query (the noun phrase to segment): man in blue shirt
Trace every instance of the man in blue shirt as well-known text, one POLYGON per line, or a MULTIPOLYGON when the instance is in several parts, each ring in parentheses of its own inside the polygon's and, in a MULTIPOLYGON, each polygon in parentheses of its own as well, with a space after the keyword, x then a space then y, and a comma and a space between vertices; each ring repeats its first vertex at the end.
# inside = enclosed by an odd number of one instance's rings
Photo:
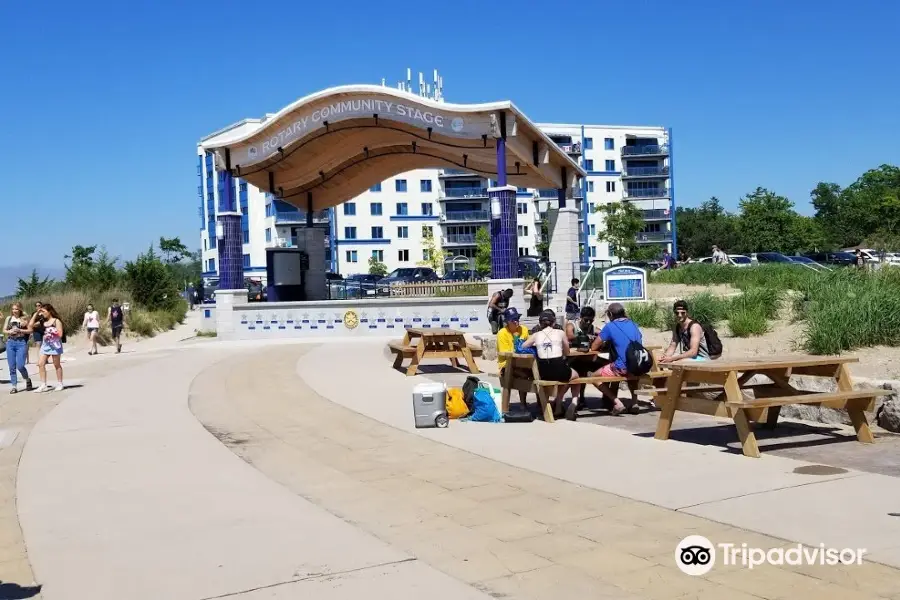
MULTIPOLYGON (((607 321, 592 345, 592 350, 599 350, 604 349, 609 351, 611 361, 595 372, 592 376, 601 377, 627 377, 626 358, 627 348, 631 342, 636 341, 642 344, 642 335, 636 324, 627 317, 624 306, 617 302, 609 305, 606 312, 607 321)), ((626 407, 618 398, 618 381, 610 385, 606 384, 596 385, 607 399, 613 403, 612 414, 618 415, 625 411, 626 407)), ((628 383, 632 399, 631 412, 635 413, 639 411, 637 404, 636 392, 628 383)))

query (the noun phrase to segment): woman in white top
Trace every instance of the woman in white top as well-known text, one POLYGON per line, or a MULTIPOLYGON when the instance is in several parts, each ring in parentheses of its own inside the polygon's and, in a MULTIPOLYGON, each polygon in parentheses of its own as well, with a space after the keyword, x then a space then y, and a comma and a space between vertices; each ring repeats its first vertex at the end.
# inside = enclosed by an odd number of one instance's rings
POLYGON ((86 329, 88 341, 90 342, 91 348, 88 354, 91 355, 95 355, 98 353, 97 342, 97 335, 100 327, 99 314, 94 308, 92 304, 89 304, 84 315, 83 325, 86 329))
MULTIPOLYGON (((542 380, 551 381, 568 382, 578 377, 577 373, 569 365, 567 359, 569 351, 569 343, 564 330, 555 328, 556 320, 555 313, 551 310, 544 310, 539 317, 539 329, 532 333, 522 346, 524 348, 534 347, 536 349, 538 370, 542 380)), ((556 386, 555 413, 559 416, 562 410, 566 391, 570 388, 569 384, 556 386)), ((573 394, 573 399, 566 418, 573 418, 576 412, 577 404, 573 394)))

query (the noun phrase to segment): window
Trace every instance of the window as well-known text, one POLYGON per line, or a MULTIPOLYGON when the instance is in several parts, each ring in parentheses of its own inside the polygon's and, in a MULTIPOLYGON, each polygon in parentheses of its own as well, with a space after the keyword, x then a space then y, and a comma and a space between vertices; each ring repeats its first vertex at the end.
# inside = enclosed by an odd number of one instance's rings
POLYGON ((371 237, 374 239, 384 239, 383 232, 383 228, 379 226, 373 226, 371 229, 371 237))
POLYGON ((265 241, 267 242, 271 242, 272 240, 272 232, 271 228, 266 228, 265 231, 265 241))
POLYGON ((397 232, 398 238, 407 238, 409 237, 409 233, 408 228, 407 226, 401 226, 397 228, 397 232))
POLYGON ((596 225, 594 224, 590 224, 589 228, 590 234, 592 237, 596 236, 596 225))
POLYGON ((583 147, 586 151, 587 150, 593 149, 593 142, 592 138, 585 137, 583 141, 583 147))
POLYGON ((215 260, 214 258, 210 258, 207 262, 207 271, 210 272, 215 272, 215 260))
POLYGON ((586 159, 584 162, 584 166, 585 170, 590 171, 594 170, 593 169, 593 160, 591 159, 586 159))
POLYGON ((401 216, 408 215, 408 204, 404 202, 399 202, 401 203, 397 203, 396 210, 396 215, 401 216))
POLYGON ((605 165, 606 171, 614 171, 616 170, 615 161, 616 160, 610 159, 609 159, 605 161, 605 165))
POLYGON ((356 227, 345 227, 345 239, 356 239, 357 235, 356 234, 356 227))
POLYGON ((422 260, 425 261, 430 261, 431 255, 431 250, 429 249, 423 249, 422 256, 422 260))
POLYGON ((349 263, 358 263, 358 251, 354 250, 347 250, 346 253, 346 261, 349 263))
POLYGON ((208 250, 208 247, 207 240, 204 239, 203 241, 204 251, 208 250))
POLYGON ((371 255, 371 257, 375 260, 379 262, 383 262, 384 260, 384 254, 383 250, 372 250, 371 255))
POLYGON ((517 193, 528 193, 528 189, 526 188, 521 187, 517 187, 517 193))
POLYGON ((373 216, 380 216, 383 214, 382 209, 382 202, 373 202, 370 206, 370 214, 373 216))
POLYGON ((407 181, 404 179, 395 180, 395 192, 407 192, 407 181))
POLYGON ((433 229, 431 226, 427 226, 423 225, 422 228, 422 237, 425 238, 433 237, 433 229))
POLYGON ((425 216, 433 216, 433 204, 431 203, 422 203, 422 215, 425 216))
POLYGON ((528 226, 518 225, 517 228, 518 236, 521 237, 527 237, 528 235, 528 226))
POLYGON ((606 191, 609 192, 615 192, 616 188, 615 181, 607 181, 606 184, 606 191))
POLYGON ((614 140, 613 138, 605 138, 604 143, 605 150, 613 150, 615 149, 614 140))
POLYGON ((588 184, 587 191, 590 192, 594 192, 594 182, 592 181, 588 181, 587 184, 588 184))
POLYGON ((595 246, 590 246, 590 257, 592 258, 596 258, 597 254, 597 247, 595 246))
POLYGON ((251 264, 250 259, 250 255, 248 254, 243 254, 243 260, 242 264, 244 268, 249 268, 251 264))
POLYGON ((356 206, 355 202, 348 202, 343 205, 343 214, 348 216, 352 216, 356 215, 356 206))
POLYGON ((408 262, 409 260, 409 251, 408 249, 406 250, 399 250, 398 253, 398 261, 401 262, 408 262))
POLYGON ((527 214, 527 203, 517 203, 517 214, 527 214))
POLYGON ((275 216, 275 212, 274 203, 270 203, 272 202, 266 204, 266 214, 265 212, 266 217, 270 217, 275 216))
POLYGON ((588 204, 588 210, 589 214, 596 212, 595 203, 594 204, 593 202, 588 204))
POLYGON ((420 191, 423 192, 431 192, 432 190, 432 180, 420 180, 420 191))
POLYGON ((520 257, 524 256, 528 256, 529 252, 529 248, 518 247, 518 254, 520 257))
POLYGON ((381 183, 377 183, 369 188, 370 193, 371 192, 381 192, 382 190, 382 185, 381 183))

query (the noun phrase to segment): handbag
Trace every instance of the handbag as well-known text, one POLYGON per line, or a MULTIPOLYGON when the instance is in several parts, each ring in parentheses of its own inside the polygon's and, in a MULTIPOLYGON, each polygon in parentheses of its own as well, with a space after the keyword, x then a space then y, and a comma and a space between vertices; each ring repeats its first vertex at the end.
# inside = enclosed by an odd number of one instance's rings
POLYGON ((470 411, 463 398, 463 392, 461 388, 448 388, 446 402, 446 409, 450 419, 456 419, 464 417, 469 414, 470 411))
POLYGON ((474 391, 474 405, 472 413, 468 419, 474 422, 500 422, 502 417, 498 409, 490 392, 482 386, 474 391))
POLYGON ((532 346, 533 347, 523 348, 522 346, 525 340, 516 335, 513 339, 514 343, 514 350, 516 354, 531 354, 536 356, 536 348, 532 346))

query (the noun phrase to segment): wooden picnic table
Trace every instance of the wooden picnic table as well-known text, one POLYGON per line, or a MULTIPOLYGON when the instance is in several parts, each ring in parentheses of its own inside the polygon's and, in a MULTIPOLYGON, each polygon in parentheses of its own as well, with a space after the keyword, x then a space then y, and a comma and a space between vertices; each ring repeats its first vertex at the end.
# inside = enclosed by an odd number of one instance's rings
POLYGON ((411 362, 406 371, 407 376, 415 375, 422 360, 432 358, 449 359, 453 367, 459 368, 459 359, 463 359, 471 373, 476 374, 481 372, 474 360, 474 355, 480 354, 480 348, 468 345, 463 332, 447 328, 408 328, 405 333, 403 340, 390 342, 389 347, 396 355, 392 368, 402 368, 403 359, 409 358, 411 362))
POLYGON ((853 390, 848 364, 858 362, 857 358, 842 356, 784 356, 702 361, 684 360, 666 364, 672 371, 667 383, 665 392, 656 394, 655 402, 661 408, 655 438, 662 440, 668 439, 676 410, 732 418, 745 456, 759 457, 760 453, 751 423, 762 423, 769 427, 776 425, 781 406, 793 404, 812 404, 847 410, 860 442, 873 443, 874 439, 865 415, 865 410, 871 410, 876 396, 888 394, 883 390, 853 390), (809 392, 797 389, 790 384, 790 375, 818 376, 833 379, 838 387, 836 392, 809 392), (749 383, 755 375, 766 376, 772 383, 749 383), (744 393, 753 391, 753 398, 748 398, 744 393))
MULTIPOLYGON (((617 383, 631 380, 639 384, 661 385, 668 373, 662 373, 656 369, 655 353, 661 348, 654 346, 645 346, 654 356, 654 367, 652 372, 642 377, 581 377, 569 382, 550 382, 541 380, 536 355, 529 353, 500 352, 500 356, 507 359, 501 380, 502 398, 502 412, 509 412, 511 390, 523 391, 537 395, 545 422, 552 423, 555 419, 545 388, 560 385, 617 383)), ((567 357, 570 363, 582 357, 608 356, 608 352, 591 350, 585 351, 570 348, 567 357)))

